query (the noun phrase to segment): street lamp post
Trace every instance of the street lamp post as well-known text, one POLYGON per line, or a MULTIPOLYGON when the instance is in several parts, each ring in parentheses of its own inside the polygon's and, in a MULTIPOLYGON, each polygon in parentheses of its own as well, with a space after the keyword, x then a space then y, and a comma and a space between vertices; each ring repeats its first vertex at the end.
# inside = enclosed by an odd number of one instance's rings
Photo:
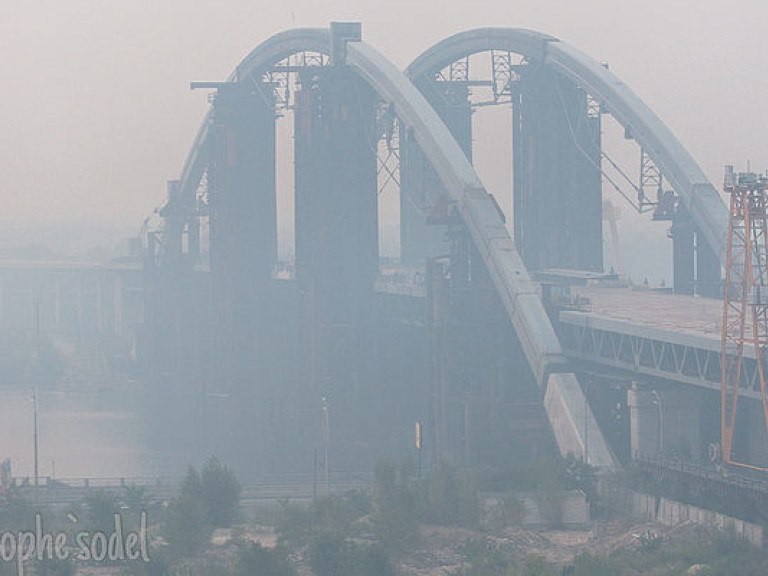
POLYGON ((38 425, 37 402, 36 390, 34 387, 32 391, 33 411, 33 440, 34 462, 34 480, 35 498, 37 503, 38 497, 39 475, 38 441, 38 425))
POLYGON ((664 436, 663 407, 661 395, 654 389, 652 388, 651 393, 654 399, 653 402, 657 407, 659 418, 659 453, 663 453, 664 443, 664 436))
POLYGON ((589 410, 588 401, 588 396, 590 380, 587 380, 584 387, 584 463, 589 465, 589 419, 587 414, 589 410))
POLYGON ((324 395, 322 398, 323 424, 324 452, 324 469, 326 489, 326 496, 330 496, 330 476, 329 453, 330 434, 329 409, 327 399, 324 395))

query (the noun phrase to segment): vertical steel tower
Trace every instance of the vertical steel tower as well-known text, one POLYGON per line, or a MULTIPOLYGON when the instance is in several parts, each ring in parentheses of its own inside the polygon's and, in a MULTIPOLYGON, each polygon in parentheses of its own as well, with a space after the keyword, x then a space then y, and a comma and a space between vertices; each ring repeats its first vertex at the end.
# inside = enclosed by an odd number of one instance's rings
POLYGON ((749 384, 742 369, 745 350, 753 347, 757 368, 757 379, 760 387, 765 424, 768 431, 768 402, 766 398, 765 368, 763 358, 768 342, 768 225, 767 201, 768 178, 751 173, 734 173, 732 166, 727 166, 724 183, 724 191, 730 195, 730 210, 721 347, 721 434, 722 456, 725 463, 761 470, 768 468, 735 461, 733 457, 734 433, 736 424, 740 385, 749 384))

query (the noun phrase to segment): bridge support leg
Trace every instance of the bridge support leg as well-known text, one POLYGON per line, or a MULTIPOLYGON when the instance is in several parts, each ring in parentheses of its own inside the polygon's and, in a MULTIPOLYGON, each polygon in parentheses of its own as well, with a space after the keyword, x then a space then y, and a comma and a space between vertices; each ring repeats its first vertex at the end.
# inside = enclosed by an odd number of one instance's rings
MULTIPOLYGON (((207 431, 201 441, 222 453, 220 457, 239 462, 240 469, 252 471, 269 459, 276 428, 271 417, 276 391, 273 385, 272 336, 268 316, 272 307, 272 274, 276 264, 277 247, 275 115, 269 92, 250 82, 223 85, 219 88, 213 103, 213 130, 208 173, 208 194, 211 283, 211 303, 207 311, 212 326, 206 342, 210 359, 196 380, 198 399, 196 412, 200 428, 207 431)), ((190 249, 195 250, 196 233, 189 233, 190 249)))
POLYGON ((739 424, 735 427, 734 452, 734 460, 741 462, 748 462, 754 465, 763 467, 768 466, 768 438, 761 404, 753 400, 740 399, 739 408, 739 424))
POLYGON ((556 373, 549 376, 545 393, 544 404, 561 454, 565 456, 570 453, 591 465, 606 471, 614 470, 617 464, 614 458, 575 375, 571 373, 556 373))
POLYGON ((702 455, 700 428, 700 394, 694 390, 677 391, 668 389, 657 390, 648 386, 641 387, 633 386, 627 393, 627 401, 630 411, 631 447, 633 456, 651 456, 662 453, 698 463, 702 455))
POLYGON ((680 207, 675 214, 671 231, 673 244, 673 257, 674 293, 694 295, 695 279, 695 259, 694 255, 695 233, 694 226, 687 212, 680 207))
POLYGON ((216 131, 212 165, 209 176, 211 270, 216 314, 224 346, 221 370, 238 390, 253 386, 256 373, 263 379, 266 364, 264 346, 267 336, 262 320, 263 312, 269 309, 268 294, 272 272, 276 263, 277 237, 276 229, 275 146, 275 117, 272 105, 258 88, 249 83, 220 87, 214 103, 216 131))
POLYGON ((448 248, 445 236, 446 232, 445 226, 440 224, 428 225, 427 220, 435 199, 445 193, 437 175, 427 160, 425 155, 410 131, 404 130, 401 137, 401 152, 400 163, 401 175, 400 198, 400 231, 401 261, 404 265, 418 267, 424 266, 426 259, 447 254, 448 248))
POLYGON ((603 270, 601 158, 600 117, 589 115, 586 97, 573 83, 544 67, 528 66, 522 68, 513 104, 514 216, 515 240, 528 269, 564 268, 598 271, 603 270))
POLYGON ((181 381, 197 373, 187 360, 189 356, 196 357, 200 354, 190 353, 196 343, 194 335, 198 333, 196 298, 189 288, 194 279, 193 263, 185 252, 183 243, 186 214, 180 200, 179 181, 169 181, 167 203, 160 214, 164 221, 161 248, 154 233, 149 233, 147 240, 147 251, 143 265, 145 300, 145 319, 140 334, 141 362, 154 377, 161 375, 166 379, 173 374, 181 381))
POLYGON ((649 390, 631 389, 628 393, 627 401, 630 411, 631 450, 634 457, 652 456, 662 452, 662 438, 661 425, 662 417, 659 406, 654 404, 649 390))
POLYGON ((365 448, 372 428, 365 423, 372 413, 365 403, 376 386, 373 362, 371 356, 376 330, 370 326, 373 287, 378 274, 378 230, 376 165, 375 98, 370 88, 345 66, 334 66, 324 72, 319 81, 307 78, 298 94, 295 120, 296 270, 301 312, 300 355, 308 388, 305 395, 309 445, 325 442, 318 448, 323 455, 329 444, 334 466, 344 465, 338 458, 347 458, 349 464, 367 462, 371 455, 365 448))
POLYGON ((701 233, 697 231, 696 238, 696 257, 697 279, 697 292, 702 296, 710 298, 722 298, 722 268, 719 258, 710 245, 701 233))
POLYGON ((674 293, 681 294, 697 295, 714 298, 722 298, 722 268, 718 257, 702 234, 697 229, 686 209, 680 205, 675 211, 671 233, 673 244, 673 259, 674 293))
MULTIPOLYGON (((401 140, 401 179, 400 198, 401 260, 405 265, 424 266, 426 258, 447 255, 446 225, 427 221, 437 200, 447 194, 437 174, 428 162, 424 153, 411 132, 405 130, 400 133, 405 135, 401 140)), ((428 80, 418 86, 449 129, 469 159, 472 160, 472 111, 466 86, 428 80)))
POLYGON ((484 265, 464 225, 455 225, 450 227, 451 253, 449 258, 429 259, 427 270, 427 326, 429 338, 431 437, 430 460, 433 466, 446 462, 458 466, 499 466, 531 460, 555 448, 542 404, 540 390, 529 368, 520 344, 498 298, 484 265))

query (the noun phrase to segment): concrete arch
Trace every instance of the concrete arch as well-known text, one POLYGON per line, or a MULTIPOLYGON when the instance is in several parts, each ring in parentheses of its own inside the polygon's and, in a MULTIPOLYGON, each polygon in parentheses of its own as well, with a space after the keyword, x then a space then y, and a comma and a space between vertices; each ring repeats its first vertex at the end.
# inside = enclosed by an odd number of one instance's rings
POLYGON ((695 161, 670 130, 634 92, 606 67, 572 46, 552 36, 530 30, 510 28, 482 28, 456 34, 436 44, 414 60, 405 72, 412 80, 438 71, 459 58, 476 53, 495 49, 513 52, 554 68, 592 96, 625 127, 629 129, 633 137, 651 157, 675 189, 694 221, 723 263, 725 259, 728 213, 722 198, 695 161))

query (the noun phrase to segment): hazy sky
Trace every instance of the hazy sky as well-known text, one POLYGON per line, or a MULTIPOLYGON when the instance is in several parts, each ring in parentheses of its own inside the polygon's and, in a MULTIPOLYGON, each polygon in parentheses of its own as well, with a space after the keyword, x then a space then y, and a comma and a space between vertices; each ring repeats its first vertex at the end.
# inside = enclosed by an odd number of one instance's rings
POLYGON ((700 1, 650 0, 641 3, 618 0, 478 0, 466 1, 372 0, 312 2, 304 0, 263 2, 239 0, 0 0, 0 77, 2 81, 0 116, 1 222, 71 222, 77 220, 115 225, 137 225, 164 197, 166 180, 177 177, 207 105, 205 93, 188 91, 191 80, 224 80, 242 57, 267 36, 292 26, 325 26, 331 20, 362 20, 365 38, 402 67, 433 42, 460 30, 487 25, 533 28, 561 37, 599 60, 609 61, 612 70, 631 86, 674 131, 718 187, 726 162, 742 166, 750 158, 754 169, 768 169, 768 61, 765 35, 768 28, 768 3, 764 0, 700 1))

